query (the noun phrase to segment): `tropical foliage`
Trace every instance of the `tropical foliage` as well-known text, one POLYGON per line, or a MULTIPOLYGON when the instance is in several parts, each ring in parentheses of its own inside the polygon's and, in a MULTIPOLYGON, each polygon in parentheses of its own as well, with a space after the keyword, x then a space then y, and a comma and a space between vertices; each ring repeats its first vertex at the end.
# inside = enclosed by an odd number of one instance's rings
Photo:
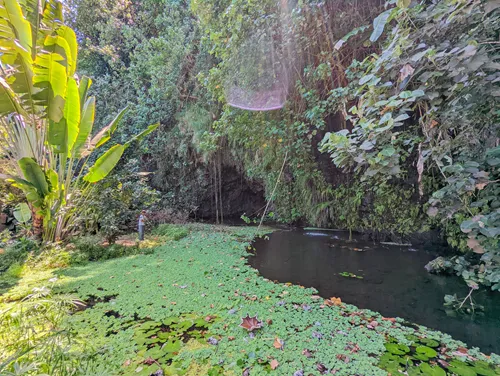
POLYGON ((375 19, 371 41, 378 39, 384 27, 393 29, 388 32, 381 51, 368 57, 362 62, 354 61, 347 71, 351 79, 351 85, 334 90, 345 108, 353 98, 359 98, 346 114, 346 118, 352 125, 352 129, 326 134, 322 149, 329 152, 336 166, 356 172, 360 179, 378 184, 382 181, 415 178, 420 198, 425 200, 430 194, 428 214, 440 220, 448 234, 449 242, 463 251, 471 251, 480 256, 461 257, 456 260, 456 271, 474 287, 479 283, 489 286, 494 290, 500 290, 500 256, 498 252, 499 230, 498 172, 500 149, 498 145, 498 125, 499 121, 498 90, 495 82, 499 77, 498 47, 492 40, 495 36, 493 25, 497 25, 500 18, 497 8, 493 3, 445 2, 428 6, 420 5, 409 7, 409 2, 398 1, 395 7, 391 8, 375 19), (433 186, 424 186, 431 181, 433 186))
POLYGON ((42 235, 46 241, 60 239, 74 231, 74 219, 83 206, 92 185, 106 177, 116 165, 126 149, 135 141, 145 136, 157 128, 158 124, 153 125, 123 144, 115 144, 97 159, 92 166, 87 166, 88 157, 93 151, 109 141, 126 109, 122 110, 109 124, 92 137, 95 111, 95 98, 87 95, 92 80, 86 77, 79 79, 76 74, 78 47, 75 32, 63 24, 62 3, 58 1, 30 2, 23 5, 13 0, 3 0, 0 4, 0 22, 2 26, 0 38, 2 72, 0 91, 0 125, 2 129, 3 141, 2 145, 3 153, 9 160, 11 170, 2 176, 23 191, 33 213, 33 224, 35 235, 42 235))
MULTIPOLYGON (((476 349, 468 349, 448 335, 421 327, 408 326, 402 319, 389 318, 343 303, 340 298, 321 299, 314 289, 272 282, 260 276, 247 263, 249 240, 259 234, 254 227, 227 227, 204 225, 176 229, 190 234, 176 241, 171 240, 151 253, 74 267, 58 272, 59 280, 45 284, 60 292, 77 294, 86 306, 83 310, 74 310, 55 326, 48 326, 30 344, 43 344, 44 336, 51 328, 60 336, 77 333, 72 350, 62 354, 58 350, 65 347, 54 346, 53 357, 75 374, 103 374, 150 375, 162 370, 165 375, 214 375, 233 374, 318 375, 330 373, 345 374, 385 375, 397 368, 424 374, 430 366, 439 375, 453 375, 458 367, 471 375, 498 375, 499 356, 486 357, 476 349), (81 338, 92 338, 92 348, 83 348, 81 338), (85 357, 93 349, 93 357, 85 357)), ((1 372, 12 372, 15 362, 20 368, 32 364, 45 371, 46 361, 50 346, 36 358, 36 352, 29 352, 8 364, 1 372)), ((7 299, 21 299, 26 296, 25 307, 40 301, 30 296, 29 277, 2 298, 7 299)), ((0 349, 6 354, 27 344, 24 335, 18 343, 9 336, 9 347, 0 349)), ((0 334, 20 333, 17 326, 11 326, 0 334)), ((174 234, 172 227, 159 229, 161 233, 174 234)), ((52 303, 47 302, 40 308, 40 317, 52 303)), ((61 314, 67 305, 62 305, 60 310, 53 309, 54 315, 61 314)), ((45 297, 52 302, 54 297, 49 294, 45 297)), ((12 311, 4 315, 10 320, 12 311)), ((67 336, 60 343, 64 346, 67 336)))

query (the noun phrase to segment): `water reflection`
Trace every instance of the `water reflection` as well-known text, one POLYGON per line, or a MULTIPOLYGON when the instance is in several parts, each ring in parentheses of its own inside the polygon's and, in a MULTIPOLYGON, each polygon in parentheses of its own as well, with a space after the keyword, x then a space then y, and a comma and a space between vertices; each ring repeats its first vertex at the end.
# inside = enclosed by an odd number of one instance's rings
POLYGON ((456 293, 459 297, 467 295, 468 288, 458 277, 445 277, 428 274, 423 266, 436 256, 430 252, 415 248, 375 244, 355 237, 352 242, 347 241, 347 234, 341 232, 297 231, 279 231, 269 235, 269 240, 260 239, 255 242, 256 255, 250 259, 251 265, 259 270, 264 277, 282 282, 289 282, 317 288, 323 297, 341 297, 343 301, 360 307, 377 311, 388 317, 398 316, 419 324, 451 334, 454 338, 462 340, 470 345, 479 347, 485 353, 500 352, 500 294, 481 291, 475 293, 475 301, 485 306, 485 313, 468 316, 448 317, 443 306, 443 296, 456 293), (340 276, 343 271, 363 278, 340 276))

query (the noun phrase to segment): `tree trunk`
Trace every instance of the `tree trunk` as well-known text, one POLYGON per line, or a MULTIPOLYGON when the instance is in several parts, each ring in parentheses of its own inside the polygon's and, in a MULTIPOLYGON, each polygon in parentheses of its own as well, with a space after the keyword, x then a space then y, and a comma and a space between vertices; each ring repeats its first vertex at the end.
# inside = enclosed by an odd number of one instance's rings
POLYGON ((39 214, 37 214, 35 209, 33 209, 32 212, 32 216, 33 220, 32 223, 33 233, 36 239, 40 240, 42 239, 43 229, 43 216, 39 214))

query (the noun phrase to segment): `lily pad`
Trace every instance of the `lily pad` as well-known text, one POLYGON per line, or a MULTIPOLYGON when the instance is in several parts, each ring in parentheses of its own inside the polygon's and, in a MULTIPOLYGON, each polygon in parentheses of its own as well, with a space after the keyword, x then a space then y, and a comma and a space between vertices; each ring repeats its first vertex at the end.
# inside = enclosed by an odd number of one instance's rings
POLYGON ((458 360, 454 360, 450 362, 450 365, 447 370, 458 376, 477 376, 477 374, 473 368, 466 363, 458 360))
POLYGON ((416 354, 413 356, 417 359, 424 361, 426 361, 437 356, 437 354, 436 350, 432 349, 431 347, 425 346, 418 346, 416 349, 416 354))
POLYGON ((428 376, 446 376, 446 372, 441 368, 438 366, 432 366, 427 363, 423 363, 416 367, 410 367, 408 370, 408 375, 411 376, 425 375, 428 376))
POLYGON ((397 355, 403 355, 409 352, 410 352, 410 348, 407 346, 402 344, 388 343, 384 344, 384 345, 388 351, 392 354, 397 355))
POLYGON ((419 341, 424 345, 430 347, 435 348, 439 346, 439 342, 433 339, 427 338, 423 338, 419 341))

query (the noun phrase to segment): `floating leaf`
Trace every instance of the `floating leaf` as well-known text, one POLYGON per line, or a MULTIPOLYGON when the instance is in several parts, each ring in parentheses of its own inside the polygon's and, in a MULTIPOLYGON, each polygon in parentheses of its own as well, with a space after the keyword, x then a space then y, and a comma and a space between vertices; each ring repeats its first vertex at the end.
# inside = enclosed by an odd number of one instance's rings
POLYGON ((283 350, 284 342, 284 341, 277 337, 276 337, 274 341, 273 346, 277 349, 283 350))
POLYGON ((248 331, 250 332, 256 329, 258 329, 262 327, 262 321, 258 320, 257 316, 251 317, 247 314, 247 316, 243 318, 241 318, 241 322, 239 326, 244 328, 248 331))
POLYGON ((275 359, 274 359, 270 362, 270 366, 272 370, 274 370, 279 366, 279 362, 275 359))

